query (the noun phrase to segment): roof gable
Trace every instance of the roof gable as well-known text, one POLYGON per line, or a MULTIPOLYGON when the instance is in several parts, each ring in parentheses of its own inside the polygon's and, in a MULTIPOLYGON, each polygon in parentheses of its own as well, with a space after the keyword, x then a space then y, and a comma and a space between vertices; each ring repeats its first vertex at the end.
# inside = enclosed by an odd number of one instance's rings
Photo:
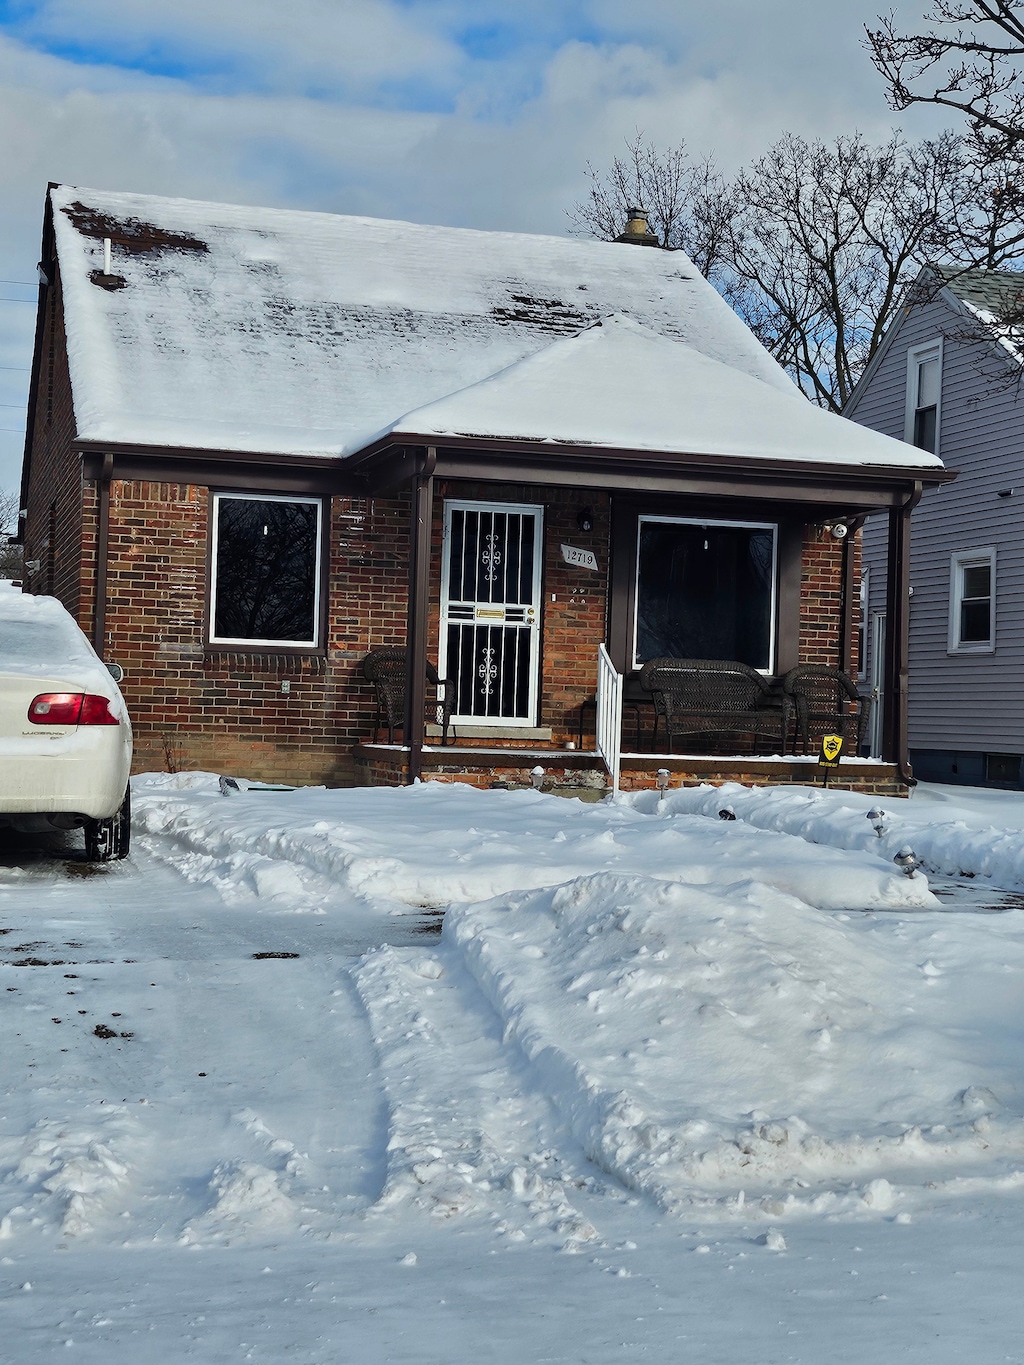
POLYGON ((914 468, 940 462, 933 456, 819 409, 792 386, 778 388, 706 355, 690 345, 645 330, 619 314, 571 338, 561 339, 490 377, 405 415, 388 432, 397 436, 507 438, 693 454, 914 468))

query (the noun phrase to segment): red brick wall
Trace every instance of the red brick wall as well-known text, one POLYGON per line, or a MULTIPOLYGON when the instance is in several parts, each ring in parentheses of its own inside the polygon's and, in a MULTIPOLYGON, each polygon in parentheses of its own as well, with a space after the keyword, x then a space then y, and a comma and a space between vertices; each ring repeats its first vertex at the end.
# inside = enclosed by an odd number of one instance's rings
POLYGON ((839 666, 843 543, 818 526, 808 526, 805 530, 802 555, 799 654, 799 663, 839 666))
POLYGON ((358 670, 363 656, 376 645, 405 642, 408 499, 334 499, 331 511, 328 634, 327 655, 261 653, 206 646, 208 491, 197 486, 114 480, 111 492, 105 656, 126 668, 123 689, 135 727, 135 770, 203 768, 236 775, 337 784, 354 780, 351 744, 368 735, 374 712, 372 694, 358 670))
POLYGON ((75 430, 66 352, 60 278, 46 292, 39 387, 32 437, 32 455, 24 549, 25 562, 39 560, 39 571, 25 576, 29 591, 57 596, 73 614, 88 623, 91 606, 91 580, 83 585, 81 570, 82 552, 95 559, 94 529, 90 526, 83 532, 83 493, 80 462, 71 447, 75 430))

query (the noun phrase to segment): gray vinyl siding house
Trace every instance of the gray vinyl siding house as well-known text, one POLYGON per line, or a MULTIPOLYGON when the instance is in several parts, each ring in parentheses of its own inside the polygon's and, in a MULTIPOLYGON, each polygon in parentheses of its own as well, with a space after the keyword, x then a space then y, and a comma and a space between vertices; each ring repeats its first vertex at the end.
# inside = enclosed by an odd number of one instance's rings
MULTIPOLYGON (((958 476, 954 483, 926 490, 913 516, 911 537, 909 655, 909 750, 916 777, 930 781, 1022 787, 1024 771, 1024 393, 1013 380, 1018 368, 1010 351, 985 323, 1004 298, 1024 288, 1024 277, 1004 272, 970 271, 905 308, 847 405, 847 417, 900 440, 928 439, 930 418, 920 419, 922 399, 935 399, 936 453, 958 476), (919 362, 937 356, 934 393, 923 391, 919 362)), ((861 688, 869 692, 878 681, 878 649, 884 627, 886 542, 885 520, 874 516, 863 531, 862 637, 861 688)))

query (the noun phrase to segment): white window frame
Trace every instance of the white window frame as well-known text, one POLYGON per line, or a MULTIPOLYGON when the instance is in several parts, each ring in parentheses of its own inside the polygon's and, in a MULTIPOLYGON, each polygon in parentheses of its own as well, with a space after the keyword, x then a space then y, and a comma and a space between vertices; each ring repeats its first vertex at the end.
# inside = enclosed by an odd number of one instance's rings
POLYGON ((924 361, 938 359, 939 377, 938 393, 936 401, 935 442, 934 454, 938 455, 941 441, 942 394, 943 388, 943 342, 941 337, 932 341, 910 348, 907 353, 906 384, 906 395, 904 439, 908 444, 914 445, 915 421, 919 405, 919 367, 924 361))
POLYGON ((276 647, 307 649, 320 649, 323 626, 321 616, 323 524, 324 518, 324 501, 321 497, 270 493, 243 493, 226 491, 212 494, 211 523, 210 592, 209 640, 211 644, 253 648, 276 647), (316 538, 314 553, 314 567, 313 638, 308 640, 289 640, 246 637, 223 637, 215 635, 219 525, 219 507, 222 500, 298 503, 316 506, 317 511, 316 538))
POLYGON ((778 564, 779 530, 778 523, 764 523, 745 521, 641 514, 638 518, 633 587, 633 609, 631 654, 632 658, 631 668, 635 670, 642 666, 637 657, 640 555, 642 527, 644 523, 656 523, 680 525, 766 530, 772 531, 772 573, 770 591, 769 654, 768 667, 756 670, 765 676, 773 676, 775 671, 778 604, 778 564))
POLYGON ((997 550, 993 545, 964 551, 952 552, 950 564, 949 623, 948 634, 948 654, 994 654, 996 646, 996 624, 997 550), (960 624, 963 595, 964 569, 986 565, 990 570, 990 632, 988 641, 964 642, 960 641, 960 624))

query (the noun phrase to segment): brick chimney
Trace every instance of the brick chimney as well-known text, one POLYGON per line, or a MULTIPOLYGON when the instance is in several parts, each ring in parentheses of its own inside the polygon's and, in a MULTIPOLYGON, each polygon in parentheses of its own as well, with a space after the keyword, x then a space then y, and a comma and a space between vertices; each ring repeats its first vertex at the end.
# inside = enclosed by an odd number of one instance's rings
POLYGON ((616 242, 646 246, 660 246, 657 236, 649 230, 646 210, 639 207, 629 207, 627 211, 628 219, 625 231, 616 238, 616 242))

